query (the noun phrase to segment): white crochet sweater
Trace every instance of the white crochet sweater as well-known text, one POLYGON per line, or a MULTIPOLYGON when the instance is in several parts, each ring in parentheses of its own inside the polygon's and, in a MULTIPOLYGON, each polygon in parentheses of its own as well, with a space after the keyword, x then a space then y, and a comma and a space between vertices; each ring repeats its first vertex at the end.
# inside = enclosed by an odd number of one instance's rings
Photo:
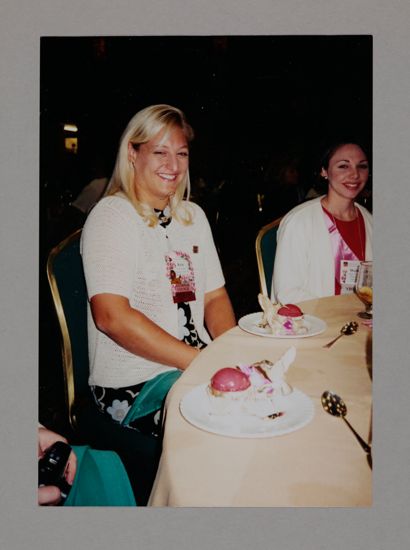
MULTIPOLYGON (((81 249, 89 301, 95 294, 112 293, 127 297, 132 308, 137 309, 169 333, 178 338, 178 307, 173 302, 170 282, 166 275, 165 254, 171 250, 182 250, 190 255, 194 268, 196 288, 196 301, 190 302, 194 322, 200 338, 209 344, 210 338, 204 326, 204 294, 221 287, 225 282, 210 228, 203 210, 197 204, 189 203, 194 213, 192 225, 184 226, 173 219, 167 227, 148 227, 127 199, 113 196, 104 198, 90 212, 82 232, 81 249)), ((117 388, 136 384, 149 380, 162 372, 174 369, 133 354, 124 349, 96 328, 88 304, 88 330, 90 371, 89 384, 117 388)))

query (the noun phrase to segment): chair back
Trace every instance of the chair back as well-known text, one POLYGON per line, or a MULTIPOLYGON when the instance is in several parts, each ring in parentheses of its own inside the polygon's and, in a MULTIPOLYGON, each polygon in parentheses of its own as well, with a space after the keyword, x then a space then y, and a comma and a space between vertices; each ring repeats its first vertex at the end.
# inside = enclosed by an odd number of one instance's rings
POLYGON ((64 375, 66 399, 70 423, 74 430, 77 424, 74 405, 77 400, 89 391, 88 381, 89 369, 87 327, 87 294, 82 262, 79 248, 82 229, 79 229, 53 248, 49 254, 47 265, 47 275, 60 328, 62 339, 62 359, 64 375))
POLYGON ((255 244, 260 290, 262 294, 269 297, 271 289, 276 249, 276 242, 277 230, 282 217, 280 217, 261 228, 258 233, 255 244))

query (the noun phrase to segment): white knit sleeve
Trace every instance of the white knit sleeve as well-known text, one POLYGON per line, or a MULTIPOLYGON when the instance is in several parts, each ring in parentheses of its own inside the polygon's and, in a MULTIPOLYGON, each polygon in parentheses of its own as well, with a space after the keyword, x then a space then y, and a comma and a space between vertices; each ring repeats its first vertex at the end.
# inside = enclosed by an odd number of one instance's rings
POLYGON ((81 250, 89 300, 96 294, 107 293, 117 294, 129 298, 132 293, 136 256, 135 228, 132 222, 132 216, 128 213, 128 204, 122 205, 117 198, 117 203, 110 197, 99 202, 91 212, 87 219, 83 230, 81 242, 81 250))

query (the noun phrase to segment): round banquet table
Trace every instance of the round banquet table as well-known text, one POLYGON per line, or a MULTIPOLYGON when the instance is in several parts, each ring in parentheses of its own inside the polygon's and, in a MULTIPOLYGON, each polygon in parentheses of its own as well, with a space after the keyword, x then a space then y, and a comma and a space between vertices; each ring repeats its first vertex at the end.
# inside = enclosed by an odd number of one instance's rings
POLYGON ((320 399, 324 390, 331 390, 343 397, 347 407, 347 418, 364 440, 371 442, 372 376, 372 332, 356 315, 363 307, 354 294, 316 299, 299 304, 305 313, 318 317, 327 323, 326 331, 318 335, 306 338, 284 339, 264 337, 247 333, 237 326, 219 337, 203 350, 175 384, 167 396, 163 450, 158 471, 148 506, 193 507, 367 507, 372 504, 372 472, 365 453, 344 421, 324 412, 320 399), (275 362, 293 344, 297 349, 296 357, 286 375, 287 382, 307 395, 314 404, 313 420, 298 430, 282 435, 259 438, 232 437, 208 432, 191 425, 181 414, 179 407, 181 399, 193 388, 208 381, 218 369, 239 364, 248 364, 265 359, 275 362), (357 334, 341 337, 329 350, 322 346, 338 335, 341 327, 351 319, 360 322, 357 334))

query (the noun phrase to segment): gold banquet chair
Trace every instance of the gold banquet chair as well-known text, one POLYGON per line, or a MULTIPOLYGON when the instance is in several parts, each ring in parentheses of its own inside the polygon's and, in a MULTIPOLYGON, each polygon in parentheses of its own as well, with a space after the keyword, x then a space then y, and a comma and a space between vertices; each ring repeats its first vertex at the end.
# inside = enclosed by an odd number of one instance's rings
POLYGON ((62 362, 65 386, 65 394, 70 424, 74 431, 77 427, 76 406, 81 397, 89 392, 88 383, 89 368, 87 330, 87 295, 82 263, 79 246, 82 229, 78 229, 51 250, 47 263, 47 276, 61 333, 62 362))
POLYGON ((257 235, 255 245, 258 271, 259 283, 261 293, 269 297, 270 295, 273 276, 274 262, 276 250, 276 244, 277 230, 282 218, 281 216, 260 229, 257 235))

